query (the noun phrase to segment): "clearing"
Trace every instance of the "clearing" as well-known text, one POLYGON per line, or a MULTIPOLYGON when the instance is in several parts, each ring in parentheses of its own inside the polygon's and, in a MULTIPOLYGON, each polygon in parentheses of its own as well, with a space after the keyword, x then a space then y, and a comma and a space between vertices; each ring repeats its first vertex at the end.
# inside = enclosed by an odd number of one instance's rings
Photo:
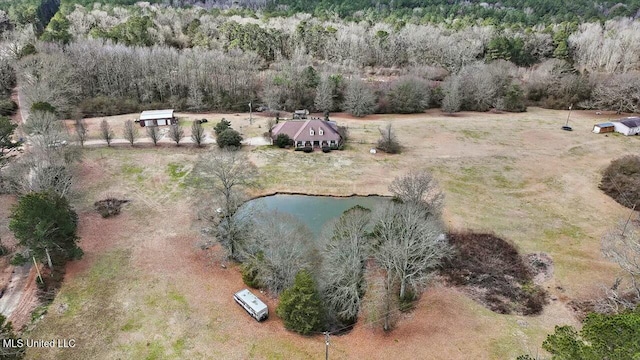
MULTIPOLYGON (((553 299, 539 317, 494 314, 456 289, 434 285, 422 297, 414 311, 403 316, 394 332, 384 334, 379 324, 367 324, 363 318, 349 335, 331 337, 331 359, 361 358, 502 359, 525 353, 536 354, 544 338, 558 324, 579 324, 566 304, 572 299, 593 297, 603 285, 610 285, 618 269, 601 257, 599 240, 604 231, 629 212, 597 189, 601 171, 615 158, 640 151, 640 137, 590 134, 592 124, 608 120, 606 115, 575 111, 571 115, 572 132, 561 131, 567 112, 532 108, 521 114, 462 113, 449 117, 436 110, 414 115, 374 115, 360 120, 334 113, 332 119, 350 127, 351 141, 346 151, 304 153, 264 147, 243 148, 261 170, 261 187, 253 195, 282 191, 316 194, 388 194, 387 186, 395 176, 414 168, 426 168, 433 172, 446 193, 445 220, 450 229, 490 232, 516 243, 521 253, 544 252, 554 258, 554 277, 543 284, 553 299), (378 128, 391 120, 406 151, 399 155, 368 154, 379 136, 378 128)), ((198 154, 209 150, 167 145, 155 148, 146 145, 88 148, 77 180, 78 195, 73 202, 80 216, 80 243, 86 257, 69 265, 63 286, 48 313, 27 336, 34 339, 73 338, 78 345, 72 349, 30 349, 27 357, 42 359, 130 358, 323 359, 324 336, 303 337, 286 331, 276 315, 259 325, 232 300, 233 293, 244 287, 237 267, 224 263, 217 246, 204 252, 191 193, 183 181, 198 154), (93 209, 93 202, 109 197, 131 200, 115 218, 102 219, 93 209)), ((259 118, 250 126, 245 115, 178 115, 187 118, 230 119, 247 136, 259 136, 266 128, 266 118, 259 118)), ((99 119, 90 119, 90 136, 96 138, 99 119)), ((276 301, 261 293, 274 315, 276 301)), ((114 124, 135 115, 108 118, 114 124)))

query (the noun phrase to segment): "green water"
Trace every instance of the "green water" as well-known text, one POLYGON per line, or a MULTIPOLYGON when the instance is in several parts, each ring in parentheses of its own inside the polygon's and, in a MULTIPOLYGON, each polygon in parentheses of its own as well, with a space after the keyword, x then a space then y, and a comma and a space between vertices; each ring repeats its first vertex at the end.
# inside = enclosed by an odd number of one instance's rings
POLYGON ((279 212, 291 214, 300 220, 315 234, 320 234, 324 225, 332 219, 340 216, 344 211, 357 205, 373 210, 378 205, 384 204, 389 198, 375 196, 331 197, 324 196, 292 195, 279 194, 251 200, 243 205, 267 212, 275 210, 279 212))

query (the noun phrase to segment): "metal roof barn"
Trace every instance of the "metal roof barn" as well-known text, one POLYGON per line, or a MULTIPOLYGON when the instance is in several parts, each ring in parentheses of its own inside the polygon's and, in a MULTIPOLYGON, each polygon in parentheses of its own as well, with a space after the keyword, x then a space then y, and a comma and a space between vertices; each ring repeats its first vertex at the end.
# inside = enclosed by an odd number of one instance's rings
POLYGON ((167 109, 165 110, 153 110, 143 111, 140 115, 140 120, 147 120, 166 119, 173 118, 174 116, 174 110, 172 109, 167 109))
POLYGON ((148 126, 156 126, 173 125, 178 123, 177 117, 175 118, 173 109, 167 109, 163 110, 153 110, 143 111, 140 115, 139 120, 135 120, 143 127, 148 126))

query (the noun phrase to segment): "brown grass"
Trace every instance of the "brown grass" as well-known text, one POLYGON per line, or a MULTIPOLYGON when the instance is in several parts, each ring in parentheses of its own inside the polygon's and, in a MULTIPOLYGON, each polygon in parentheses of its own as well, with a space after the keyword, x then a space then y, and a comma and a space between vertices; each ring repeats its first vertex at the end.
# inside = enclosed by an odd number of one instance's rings
MULTIPOLYGON (((601 171, 614 158, 640 151, 640 141, 636 138, 590 134, 592 125, 605 119, 588 112, 571 112, 573 133, 561 131, 567 112, 532 108, 524 114, 487 114, 463 113, 451 118, 434 109, 424 114, 399 116, 379 115, 356 119, 333 115, 340 125, 349 125, 353 140, 346 151, 310 154, 262 147, 244 149, 261 170, 261 186, 254 194, 289 191, 324 194, 388 194, 387 186, 395 176, 417 167, 431 170, 447 194, 445 221, 449 228, 492 232, 500 237, 510 239, 524 252, 545 252, 554 259, 555 277, 543 284, 555 299, 536 317, 494 314, 458 290, 435 285, 422 296, 415 311, 403 316, 394 332, 385 335, 376 325, 360 321, 350 334, 331 338, 331 358, 460 359, 505 359, 527 352, 535 353, 546 335, 558 324, 578 324, 567 304, 570 299, 590 297, 615 276, 617 269, 600 255, 599 237, 628 211, 597 189, 601 171), (406 150, 401 155, 369 154, 378 137, 378 129, 391 120, 406 150)), ((65 337, 78 339, 78 346, 72 350, 30 349, 29 358, 62 359, 170 358, 287 359, 324 358, 323 336, 301 337, 285 331, 275 315, 262 325, 257 323, 232 301, 232 293, 244 287, 238 269, 230 263, 226 270, 220 267, 221 254, 214 248, 205 252, 198 246, 201 240, 188 190, 168 169, 170 163, 190 165, 202 150, 170 147, 131 149, 88 149, 78 182, 83 195, 74 202, 81 216, 81 244, 86 257, 69 265, 65 282, 49 313, 29 336, 33 338, 65 337), (132 200, 116 218, 103 219, 91 209, 94 201, 110 196, 132 200)), ((245 114, 224 117, 240 125, 245 114)), ((263 133, 263 128, 248 126, 246 132, 263 133)), ((260 295, 273 310, 277 301, 260 295)))

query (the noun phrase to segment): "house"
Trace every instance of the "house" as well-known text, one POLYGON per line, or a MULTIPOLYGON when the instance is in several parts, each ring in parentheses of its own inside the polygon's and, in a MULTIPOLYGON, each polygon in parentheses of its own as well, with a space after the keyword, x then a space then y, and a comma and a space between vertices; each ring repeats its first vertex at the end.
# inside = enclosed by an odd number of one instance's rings
POLYGON ((606 123, 602 123, 594 125, 592 132, 595 133, 603 133, 614 132, 615 127, 613 123, 609 122, 604 122, 606 123))
POLYGON ((309 111, 305 109, 303 110, 295 110, 293 115, 293 119, 307 119, 308 114, 309 116, 309 111))
POLYGON ((616 132, 621 133, 625 135, 640 135, 640 117, 626 117, 628 118, 621 119, 615 122, 613 122, 614 126, 616 132))
POLYGON ((341 140, 336 122, 314 119, 303 121, 283 121, 274 126, 271 131, 272 143, 279 134, 286 134, 292 139, 295 147, 330 147, 339 145, 341 140))
POLYGON ((167 109, 165 110, 154 110, 144 111, 140 114, 140 118, 136 121, 139 122, 141 127, 150 126, 156 126, 173 125, 178 123, 178 119, 174 115, 174 109, 167 109))

